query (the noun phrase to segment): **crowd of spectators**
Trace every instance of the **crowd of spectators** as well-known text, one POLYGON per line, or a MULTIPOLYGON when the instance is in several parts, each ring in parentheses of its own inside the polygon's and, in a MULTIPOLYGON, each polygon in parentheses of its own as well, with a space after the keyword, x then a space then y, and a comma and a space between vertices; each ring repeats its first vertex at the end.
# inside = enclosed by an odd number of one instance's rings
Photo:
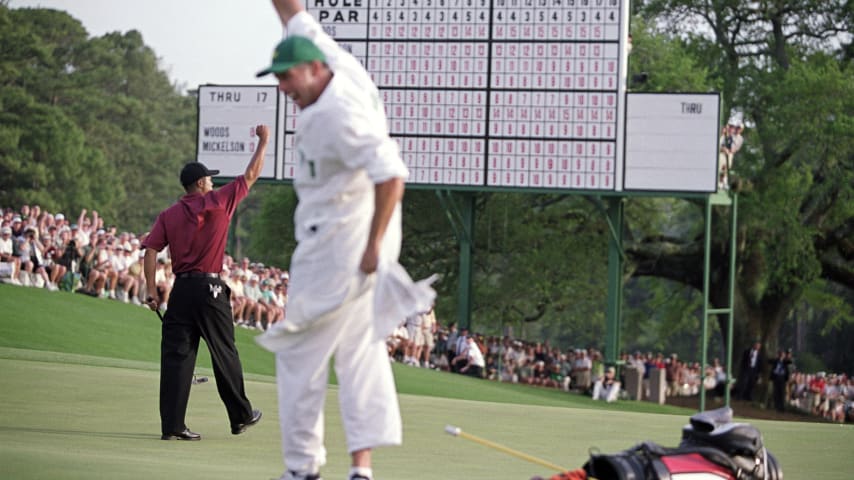
MULTIPOLYGON (((441 328, 432 309, 406 319, 388 339, 389 358, 407 365, 464 374, 484 379, 579 392, 608 402, 625 397, 623 374, 628 367, 644 372, 643 391, 649 392, 648 377, 652 368, 665 370, 667 396, 693 396, 699 394, 701 382, 719 400, 728 386, 732 387, 718 358, 703 369, 698 362, 683 362, 674 354, 634 352, 621 354, 619 372, 612 366, 605 366, 601 352, 593 348, 571 348, 563 350, 546 342, 531 342, 509 337, 486 336, 460 329, 454 324, 441 328)), ((23 205, 20 209, 3 208, 0 223, 0 281, 22 286, 71 291, 143 306, 147 293, 142 268, 143 251, 139 248, 145 234, 137 235, 106 224, 96 211, 82 210, 75 220, 62 214, 44 211, 38 206, 23 205)), ((264 330, 285 318, 289 275, 287 271, 243 258, 238 261, 226 254, 221 274, 230 288, 234 324, 246 328, 264 330)), ((854 422, 854 381, 844 374, 794 372, 779 384, 773 370, 769 383, 778 387, 785 385, 785 397, 788 408, 825 418, 834 422, 854 422)), ((167 248, 157 258, 156 283, 165 311, 174 278, 167 248)))
MULTIPOLYGON (((96 211, 82 210, 75 220, 63 214, 44 211, 38 206, 23 205, 20 209, 3 208, 0 223, 0 280, 13 285, 71 291, 96 297, 106 298, 142 306, 147 295, 142 262, 144 252, 140 246, 145 235, 120 230, 115 226, 106 224, 96 211)), ((226 255, 221 275, 232 290, 231 298, 235 323, 246 328, 265 329, 284 318, 289 277, 288 272, 243 258, 239 262, 226 255)), ((174 278, 167 248, 157 256, 156 285, 162 300, 161 310, 166 310, 174 278)))
POLYGON ((802 412, 822 417, 830 421, 839 423, 854 422, 854 380, 845 374, 818 372, 814 374, 796 372, 790 377, 787 387, 786 397, 790 407, 802 412))
MULTIPOLYGON (((423 314, 406 319, 388 339, 389 360, 412 366, 468 375, 489 380, 558 389, 588 395, 598 400, 611 401, 629 398, 623 388, 626 369, 642 371, 642 398, 649 398, 649 375, 652 369, 664 370, 667 397, 691 397, 700 394, 702 384, 715 401, 722 402, 727 388, 734 389, 735 383, 727 378, 727 372, 719 359, 715 358, 704 368, 697 362, 680 360, 676 354, 646 352, 622 353, 619 363, 620 369, 605 365, 602 353, 594 348, 562 350, 546 342, 531 342, 508 337, 484 336, 450 324, 447 328, 439 327, 431 310, 432 321, 424 328, 423 314), (425 346, 430 335, 432 330, 433 349, 425 346), (410 352, 421 351, 417 359, 410 352)), ((794 373, 787 382, 785 395, 789 409, 819 416, 835 422, 854 422, 854 382, 844 374, 819 374, 794 373)))

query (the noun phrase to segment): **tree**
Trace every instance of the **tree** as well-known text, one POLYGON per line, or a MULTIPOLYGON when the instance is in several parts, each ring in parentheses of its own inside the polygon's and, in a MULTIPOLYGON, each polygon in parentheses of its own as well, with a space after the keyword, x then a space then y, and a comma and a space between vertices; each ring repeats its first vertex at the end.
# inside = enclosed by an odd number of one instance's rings
POLYGON ((6 205, 37 203, 50 210, 62 210, 74 216, 82 208, 96 209, 109 222, 140 233, 149 227, 155 215, 181 193, 176 174, 181 164, 194 158, 195 99, 178 93, 158 66, 157 58, 138 32, 112 33, 90 40, 81 23, 64 12, 47 9, 11 9, 0 3, 0 40, 4 46, 0 58, 0 101, 3 107, 0 116, 0 200, 6 205))
MULTIPOLYGON (((854 203, 851 196, 854 183, 854 79, 851 64, 851 13, 841 1, 767 3, 708 2, 664 0, 645 2, 639 10, 647 21, 674 32, 674 38, 710 68, 710 77, 721 85, 726 108, 742 112, 750 127, 745 147, 738 155, 734 169, 746 187, 741 191, 735 335, 737 348, 756 336, 771 350, 776 348, 779 328, 805 294, 819 279, 854 288, 854 203)), ((664 276, 700 289, 700 237, 693 234, 670 238, 641 238, 630 247, 635 275, 664 276)), ((718 234, 713 241, 713 279, 718 279, 710 298, 718 305, 725 304, 728 242, 718 234)))

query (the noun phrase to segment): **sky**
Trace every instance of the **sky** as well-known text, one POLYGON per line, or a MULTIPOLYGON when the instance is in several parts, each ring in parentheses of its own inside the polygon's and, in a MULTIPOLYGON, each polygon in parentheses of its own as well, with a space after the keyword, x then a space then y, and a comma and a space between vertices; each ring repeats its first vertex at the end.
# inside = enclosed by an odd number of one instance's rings
POLYGON ((270 0, 11 0, 9 8, 36 7, 63 10, 81 22, 91 37, 117 31, 138 30, 142 34, 145 44, 151 48, 160 60, 160 68, 167 73, 172 82, 189 90, 203 84, 248 85, 275 85, 273 78, 255 79, 255 73, 269 64, 273 48, 281 38, 282 30, 270 0))

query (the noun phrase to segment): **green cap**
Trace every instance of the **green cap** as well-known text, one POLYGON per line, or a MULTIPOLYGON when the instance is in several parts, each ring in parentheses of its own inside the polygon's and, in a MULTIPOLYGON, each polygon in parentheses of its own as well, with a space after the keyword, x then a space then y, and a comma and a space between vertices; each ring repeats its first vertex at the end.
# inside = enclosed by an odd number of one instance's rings
POLYGON ((300 36, 289 36, 278 44, 274 51, 271 65, 265 69, 259 72, 256 76, 261 77, 271 73, 282 73, 297 65, 314 61, 326 62, 326 58, 322 51, 308 38, 300 36))

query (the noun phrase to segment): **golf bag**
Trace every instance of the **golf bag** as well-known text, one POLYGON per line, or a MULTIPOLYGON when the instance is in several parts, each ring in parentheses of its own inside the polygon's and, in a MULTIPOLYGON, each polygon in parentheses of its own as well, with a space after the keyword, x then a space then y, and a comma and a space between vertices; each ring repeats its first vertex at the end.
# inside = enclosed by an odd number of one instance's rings
POLYGON ((651 442, 644 442, 620 453, 609 455, 593 453, 583 468, 589 478, 601 480, 677 480, 681 479, 704 480, 783 480, 783 474, 775 458, 765 449, 760 432, 752 425, 732 422, 732 410, 728 407, 692 415, 689 425, 683 426, 681 446, 674 448, 666 448, 651 442))

